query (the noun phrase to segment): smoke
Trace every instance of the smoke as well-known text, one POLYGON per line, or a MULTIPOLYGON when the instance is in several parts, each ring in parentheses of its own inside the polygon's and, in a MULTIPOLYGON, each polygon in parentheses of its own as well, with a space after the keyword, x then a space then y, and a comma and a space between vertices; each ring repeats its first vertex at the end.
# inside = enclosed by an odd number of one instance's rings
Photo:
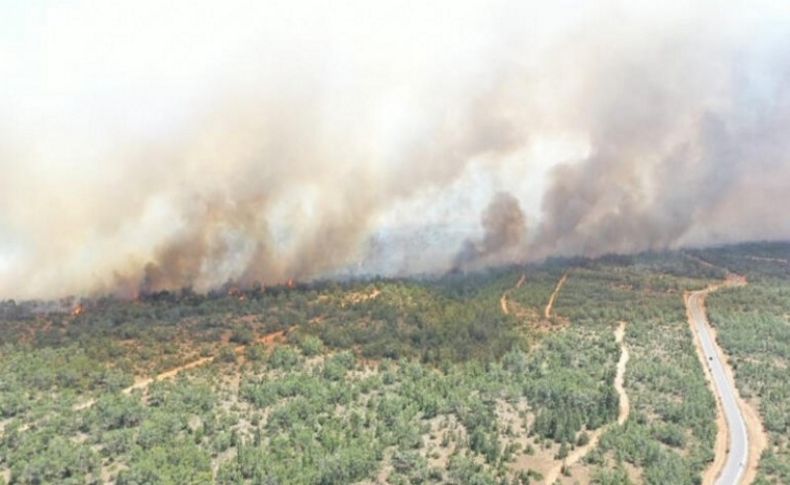
POLYGON ((406 9, 398 2, 384 2, 374 14, 363 1, 329 8, 307 2, 259 4, 236 0, 221 9, 198 2, 172 2, 174 24, 161 21, 161 4, 144 0, 119 9, 86 5, 51 13, 59 22, 30 22, 36 14, 23 8, 0 18, 0 31, 18 30, 14 41, 0 37, 0 51, 10 55, 0 71, 6 85, 0 107, 0 297, 25 298, 109 292, 125 296, 185 287, 205 292, 231 281, 238 285, 269 284, 347 272, 406 274, 540 259, 553 255, 593 255, 744 240, 790 238, 790 221, 779 208, 790 206, 790 66, 790 17, 770 4, 670 3, 659 7, 649 2, 435 2, 406 9))
POLYGON ((526 232, 526 220, 518 200, 511 193, 499 192, 492 199, 482 215, 481 222, 484 234, 480 242, 467 239, 456 257, 454 266, 457 270, 474 268, 492 264, 501 264, 506 261, 525 256, 522 252, 514 254, 512 250, 518 247, 523 240, 526 232))
POLYGON ((597 256, 603 253, 675 248, 687 244, 706 244, 788 236, 788 223, 772 205, 771 200, 786 202, 789 196, 770 179, 790 182, 789 142, 776 136, 788 127, 790 99, 787 94, 790 51, 774 53, 775 73, 760 72, 759 76, 770 76, 767 85, 757 85, 732 71, 738 65, 749 65, 751 52, 733 53, 717 74, 708 73, 710 60, 700 55, 681 55, 666 48, 644 58, 636 58, 608 72, 607 83, 616 83, 616 94, 607 86, 594 86, 600 102, 593 104, 589 156, 554 168, 551 183, 543 196, 544 219, 534 249, 542 255, 556 254, 597 256))

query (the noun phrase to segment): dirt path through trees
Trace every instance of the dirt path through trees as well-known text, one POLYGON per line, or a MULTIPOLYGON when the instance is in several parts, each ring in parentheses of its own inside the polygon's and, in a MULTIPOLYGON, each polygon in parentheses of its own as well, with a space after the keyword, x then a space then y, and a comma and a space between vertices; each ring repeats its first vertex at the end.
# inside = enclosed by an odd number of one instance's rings
POLYGON ((630 413, 630 402, 626 391, 624 387, 624 381, 626 366, 630 357, 627 347, 624 342, 624 338, 626 326, 626 322, 622 321, 619 326, 615 331, 615 335, 616 341, 620 344, 621 352, 620 358, 618 362, 614 384, 614 386, 619 396, 619 412, 617 421, 619 425, 623 425, 626 421, 630 413))
MULTIPOLYGON (((629 355, 627 348, 624 342, 624 338, 626 327, 626 322, 620 322, 619 326, 614 332, 616 341, 620 346, 621 351, 617 366, 617 370, 613 384, 619 396, 619 409, 617 421, 618 426, 624 424, 628 419, 630 412, 630 403, 624 387, 624 378, 629 355)), ((544 478, 544 483, 549 484, 553 484, 559 477, 563 470, 572 466, 578 462, 591 450, 596 446, 602 434, 609 426, 602 426, 591 432, 587 444, 575 448, 564 460, 549 471, 544 478)))
POLYGON ((520 278, 517 282, 515 286, 505 291, 502 295, 500 299, 500 306, 502 311, 505 315, 509 315, 509 309, 507 303, 507 299, 510 292, 521 287, 524 283, 526 279, 526 275, 527 274, 523 273, 520 278))
MULTIPOLYGON (((149 387, 152 383, 172 378, 184 371, 207 365, 217 359, 216 355, 201 358, 176 367, 151 377, 140 379, 130 386, 124 388, 121 392, 128 395, 137 390, 144 390, 149 387)), ((275 341, 284 336, 285 332, 283 329, 279 331, 270 333, 260 337, 255 342, 267 345, 273 344, 275 341)), ((96 399, 91 399, 87 401, 74 406, 73 410, 78 411, 90 408, 96 403, 96 399)), ((241 345, 234 348, 235 354, 242 354, 246 349, 248 345, 241 345)))
POLYGON ((553 292, 552 293, 544 311, 544 315, 546 319, 550 318, 554 303, 562 287, 566 281, 569 273, 569 271, 566 271, 559 280, 553 292))

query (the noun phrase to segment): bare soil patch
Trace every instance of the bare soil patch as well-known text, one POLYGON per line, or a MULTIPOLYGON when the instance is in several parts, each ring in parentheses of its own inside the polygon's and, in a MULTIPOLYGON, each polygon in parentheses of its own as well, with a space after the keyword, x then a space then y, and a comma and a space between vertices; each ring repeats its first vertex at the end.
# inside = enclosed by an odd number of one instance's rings
POLYGON ((562 287, 565 283, 568 277, 569 272, 567 270, 559 280, 553 292, 552 293, 544 311, 544 317, 548 320, 551 316, 552 310, 557 297, 562 287))

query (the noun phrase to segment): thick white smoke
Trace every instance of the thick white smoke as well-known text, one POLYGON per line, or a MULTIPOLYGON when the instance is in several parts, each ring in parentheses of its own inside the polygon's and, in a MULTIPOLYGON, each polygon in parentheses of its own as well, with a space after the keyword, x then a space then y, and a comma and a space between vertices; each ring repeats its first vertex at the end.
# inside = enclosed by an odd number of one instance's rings
POLYGON ((415 2, 236 2, 136 2, 120 5, 51 2, 0 7, 0 84, 0 298, 48 297, 106 291, 125 295, 188 286, 203 291, 232 280, 244 284, 313 278, 350 269, 395 274, 447 270, 464 257, 464 240, 475 246, 474 266, 571 254, 591 255, 714 242, 790 237, 790 221, 779 208, 790 206, 790 142, 784 134, 790 124, 790 15, 780 3, 701 2, 692 7, 679 2, 415 2))

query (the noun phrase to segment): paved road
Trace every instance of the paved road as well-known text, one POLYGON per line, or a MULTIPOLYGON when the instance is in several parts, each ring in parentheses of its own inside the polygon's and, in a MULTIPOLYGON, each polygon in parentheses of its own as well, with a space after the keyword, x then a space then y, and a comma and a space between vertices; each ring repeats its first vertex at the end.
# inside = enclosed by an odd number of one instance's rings
POLYGON ((748 461, 748 436, 745 421, 737 402, 735 389, 725 373, 725 365, 721 360, 704 311, 704 299, 708 292, 704 290, 691 293, 688 301, 690 314, 693 321, 693 326, 701 344, 704 357, 713 377, 714 385, 720 399, 728 426, 729 435, 728 440, 729 445, 727 458, 721 473, 716 481, 716 485, 734 485, 740 483, 748 461))

